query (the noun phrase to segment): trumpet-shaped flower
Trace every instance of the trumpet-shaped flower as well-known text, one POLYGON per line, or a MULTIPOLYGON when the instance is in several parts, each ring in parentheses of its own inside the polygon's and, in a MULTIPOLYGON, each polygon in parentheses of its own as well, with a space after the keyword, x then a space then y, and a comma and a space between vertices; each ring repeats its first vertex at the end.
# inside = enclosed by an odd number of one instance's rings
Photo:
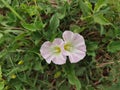
POLYGON ((56 64, 60 65, 66 63, 66 57, 67 56, 63 55, 63 47, 64 43, 62 39, 58 38, 56 39, 52 42, 47 41, 43 43, 43 44, 40 49, 41 54, 46 61, 46 62, 50 64, 51 62, 51 61, 56 64))
POLYGON ((72 31, 65 31, 63 34, 64 44, 65 42, 64 47, 64 54, 69 57, 69 59, 71 63, 75 63, 81 60, 85 57, 86 53, 86 47, 84 39, 80 34, 71 32, 72 31))

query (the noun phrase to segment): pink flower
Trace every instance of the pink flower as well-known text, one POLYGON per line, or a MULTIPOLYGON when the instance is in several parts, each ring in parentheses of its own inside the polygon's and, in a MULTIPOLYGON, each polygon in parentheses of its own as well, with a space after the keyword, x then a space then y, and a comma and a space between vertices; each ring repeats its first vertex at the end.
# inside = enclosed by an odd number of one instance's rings
POLYGON ((66 57, 67 56, 63 55, 63 47, 64 43, 62 39, 58 38, 56 39, 52 42, 47 41, 43 43, 43 44, 40 49, 41 54, 46 61, 46 62, 50 64, 51 62, 51 61, 56 64, 61 65, 65 63, 66 63, 66 57))
POLYGON ((69 57, 69 59, 71 63, 75 63, 81 60, 85 57, 86 53, 86 47, 84 39, 80 34, 71 32, 72 31, 65 31, 63 34, 63 38, 65 43, 64 46, 64 54, 69 57))

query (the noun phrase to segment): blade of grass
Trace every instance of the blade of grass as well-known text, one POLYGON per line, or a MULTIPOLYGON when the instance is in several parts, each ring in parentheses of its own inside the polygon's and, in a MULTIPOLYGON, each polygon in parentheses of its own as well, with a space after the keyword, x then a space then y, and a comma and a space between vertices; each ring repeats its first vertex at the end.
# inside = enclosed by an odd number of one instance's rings
POLYGON ((5 6, 11 10, 22 22, 25 22, 23 18, 10 6, 5 0, 1 0, 5 6))

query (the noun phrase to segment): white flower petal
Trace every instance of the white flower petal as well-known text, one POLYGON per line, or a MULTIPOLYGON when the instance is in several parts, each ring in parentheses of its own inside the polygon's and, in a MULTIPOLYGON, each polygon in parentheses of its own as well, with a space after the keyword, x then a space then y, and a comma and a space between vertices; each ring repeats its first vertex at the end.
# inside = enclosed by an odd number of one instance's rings
POLYGON ((73 39, 74 33, 70 31, 64 31, 63 34, 63 36, 62 36, 65 42, 69 42, 73 39))
POLYGON ((64 54, 69 57, 71 63, 75 63, 79 61, 85 57, 86 53, 86 47, 85 42, 83 36, 79 35, 81 34, 70 32, 72 31, 65 31, 63 34, 63 38, 65 42, 64 47, 64 54))
POLYGON ((66 62, 66 56, 60 55, 58 56, 56 56, 53 60, 52 59, 53 63, 60 65, 67 63, 66 62))
POLYGON ((50 57, 45 58, 46 61, 49 65, 51 62, 54 58, 54 56, 52 55, 48 56, 50 57))
POLYGON ((45 42, 44 42, 40 49, 40 52, 44 59, 47 59, 46 61, 49 63, 51 62, 51 59, 48 57, 51 57, 52 53, 50 52, 50 48, 52 44, 51 42, 47 41, 45 42), (50 59, 48 59, 48 58, 49 58, 50 59))
POLYGON ((80 45, 82 46, 77 46, 76 49, 80 51, 86 52, 86 45, 80 45))
POLYGON ((71 53, 71 52, 64 50, 63 51, 63 55, 69 56, 71 53))
POLYGON ((79 35, 81 34, 75 33, 74 36, 73 40, 72 40, 74 45, 77 46, 85 45, 85 42, 83 36, 79 35))
POLYGON ((53 41, 53 45, 62 45, 64 42, 61 38, 57 38, 53 41))
POLYGON ((78 53, 71 53, 71 55, 69 57, 71 63, 75 63, 78 62, 84 58, 86 54, 84 53, 86 52, 80 52, 78 53))
POLYGON ((58 38, 56 39, 52 42, 52 43, 48 41, 44 43, 43 44, 40 49, 40 52, 43 57, 46 61, 46 62, 50 64, 52 60, 53 62, 54 63, 60 65, 64 64, 65 62, 66 64, 66 56, 63 55, 63 47, 64 41, 62 39, 58 38))

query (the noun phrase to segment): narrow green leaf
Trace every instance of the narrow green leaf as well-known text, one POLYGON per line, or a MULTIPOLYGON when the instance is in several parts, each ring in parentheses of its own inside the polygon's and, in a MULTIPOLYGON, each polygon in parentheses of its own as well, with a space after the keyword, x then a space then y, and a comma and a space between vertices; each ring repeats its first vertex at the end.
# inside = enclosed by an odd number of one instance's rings
POLYGON ((11 7, 7 1, 3 0, 1 0, 3 4, 11 10, 22 22, 25 22, 23 18, 11 7))
POLYGON ((81 86, 81 84, 79 80, 75 75, 71 74, 69 74, 68 77, 69 83, 73 85, 75 85, 77 90, 80 90, 81 86))
POLYGON ((50 22, 50 30, 56 30, 58 27, 60 23, 60 21, 58 17, 57 18, 57 14, 55 14, 51 17, 50 22))
POLYGON ((90 10, 92 11, 92 3, 91 5, 90 1, 86 0, 85 3, 89 9, 90 10))
POLYGON ((106 3, 107 0, 98 0, 96 4, 95 5, 94 12, 96 12, 100 11, 100 10, 102 7, 107 5, 107 1, 106 3))
POLYGON ((88 3, 86 4, 83 0, 79 0, 80 8, 84 16, 87 16, 91 14, 91 8, 90 10, 91 6, 89 2, 89 5, 88 3), (88 5, 88 6, 87 7, 87 5, 88 5))
POLYGON ((3 49, 5 50, 0 51, 0 58, 4 57, 8 52, 6 51, 8 50, 3 49))
POLYGON ((40 30, 45 27, 45 24, 42 23, 42 21, 36 21, 33 23, 29 23, 31 24, 25 23, 21 23, 22 26, 26 29, 30 31, 34 31, 33 32, 37 30, 40 30))
POLYGON ((30 31, 36 31, 36 27, 35 27, 34 23, 29 24, 25 23, 21 23, 22 26, 26 29, 30 31))
POLYGON ((22 70, 19 68, 16 68, 12 69, 8 74, 7 72, 7 76, 12 75, 12 74, 17 72, 18 71, 20 70, 18 69, 22 70))
POLYGON ((102 15, 94 15, 93 18, 94 18, 94 22, 95 22, 101 25, 110 25, 111 23, 102 15))

